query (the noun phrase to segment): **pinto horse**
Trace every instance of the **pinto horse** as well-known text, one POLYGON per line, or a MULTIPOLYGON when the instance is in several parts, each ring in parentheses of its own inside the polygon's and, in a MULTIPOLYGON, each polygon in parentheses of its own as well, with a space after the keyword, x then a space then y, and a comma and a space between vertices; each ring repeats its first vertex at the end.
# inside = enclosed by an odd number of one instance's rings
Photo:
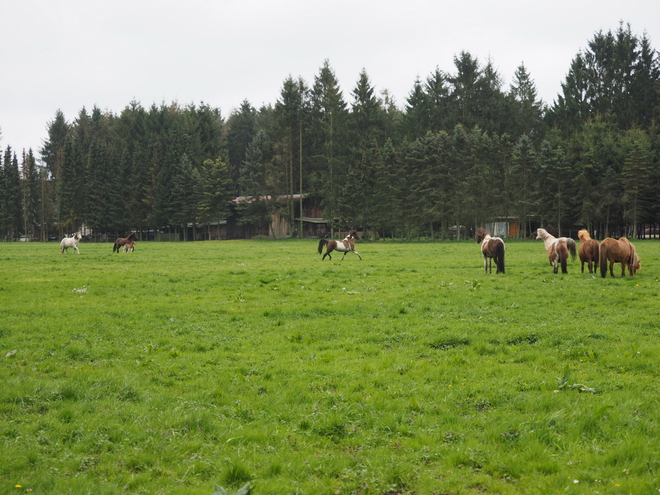
POLYGON ((355 254, 362 260, 361 256, 355 249, 354 239, 359 239, 358 232, 352 229, 342 241, 322 239, 319 242, 318 249, 318 253, 321 254, 324 246, 326 246, 326 251, 322 258, 323 261, 327 255, 331 261, 332 258, 330 254, 333 251, 343 252, 342 262, 347 252, 351 252, 355 254))
POLYGON ((598 270, 599 260, 599 244, 597 240, 591 239, 588 230, 583 229, 577 232, 580 243, 578 254, 581 261, 581 272, 584 273, 584 264, 587 262, 589 273, 593 273, 598 270), (593 271, 592 268, 592 262, 593 264, 593 271))
POLYGON ((134 252, 134 246, 136 242, 137 241, 133 240, 131 242, 124 244, 123 249, 124 253, 129 252, 134 252))
POLYGON ((501 273, 505 273, 505 246, 503 240, 498 237, 491 237, 489 233, 483 228, 479 227, 476 232, 476 242, 481 244, 481 251, 484 263, 484 273, 492 273, 492 261, 495 260, 496 266, 496 274, 501 273))
POLYGON ((80 254, 78 246, 79 242, 82 238, 81 232, 76 232, 76 234, 71 237, 65 237, 61 240, 60 247, 60 254, 62 254, 66 251, 68 255, 68 247, 72 247, 76 253, 80 254))
POLYGON ((573 260, 576 255, 576 244, 574 240, 566 237, 556 238, 547 232, 545 229, 539 228, 537 231, 537 235, 536 239, 542 239, 551 265, 554 269, 554 273, 558 273, 558 267, 561 263, 562 273, 567 273, 567 262, 569 251, 573 260))
POLYGON ((113 252, 115 252, 119 253, 121 247, 131 242, 136 240, 136 233, 132 232, 125 238, 120 238, 116 239, 116 240, 113 247, 113 252))
POLYGON ((622 272, 621 276, 624 277, 627 266, 630 275, 635 277, 637 270, 641 269, 641 264, 635 248, 626 238, 621 238, 617 240, 608 237, 601 242, 600 247, 600 253, 599 257, 601 277, 606 279, 607 271, 607 264, 609 260, 609 267, 610 275, 614 278, 613 267, 615 262, 621 263, 622 268, 622 272))

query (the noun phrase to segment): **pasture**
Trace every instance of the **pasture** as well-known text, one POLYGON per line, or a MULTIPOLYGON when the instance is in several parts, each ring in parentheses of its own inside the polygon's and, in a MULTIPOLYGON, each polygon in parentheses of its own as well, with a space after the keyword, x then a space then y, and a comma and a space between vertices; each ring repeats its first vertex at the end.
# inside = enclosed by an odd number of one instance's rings
POLYGON ((212 494, 217 484, 232 493, 251 481, 253 494, 526 494, 657 493, 660 489, 660 242, 635 241, 643 266, 636 277, 601 279, 599 275, 581 274, 579 259, 568 263, 568 274, 553 274, 542 241, 506 242, 506 275, 484 275, 480 248, 475 242, 399 243, 356 243, 363 260, 351 253, 321 261, 315 240, 182 242, 178 243, 137 242, 134 253, 113 253, 111 244, 80 244, 81 254, 60 254, 57 243, 1 243, 0 253, 0 493, 212 494))

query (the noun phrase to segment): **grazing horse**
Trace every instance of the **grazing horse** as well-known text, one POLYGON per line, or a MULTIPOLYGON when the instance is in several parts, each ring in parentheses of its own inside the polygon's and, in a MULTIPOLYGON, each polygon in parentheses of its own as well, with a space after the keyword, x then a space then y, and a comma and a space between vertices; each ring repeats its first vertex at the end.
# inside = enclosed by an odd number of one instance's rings
POLYGON ((62 254, 66 251, 68 255, 68 247, 72 247, 79 255, 80 253, 78 246, 79 242, 82 238, 81 232, 76 232, 76 234, 71 237, 65 237, 61 240, 60 247, 60 254, 62 254))
POLYGON ((327 255, 331 261, 332 258, 330 254, 333 251, 343 252, 342 261, 348 251, 354 253, 362 260, 361 256, 355 249, 354 239, 359 239, 357 230, 351 230, 343 240, 341 241, 322 239, 319 242, 318 249, 318 253, 321 254, 324 246, 326 246, 326 251, 322 258, 323 261, 327 255))
POLYGON ((498 237, 491 237, 490 235, 485 229, 480 227, 476 232, 476 242, 481 244, 481 252, 483 257, 485 273, 492 273, 492 261, 495 260, 496 266, 496 274, 501 273, 505 273, 505 246, 503 240, 498 237))
POLYGON ((113 247, 113 252, 115 252, 119 253, 121 247, 131 242, 136 240, 136 233, 132 232, 125 238, 120 238, 116 239, 116 240, 113 247))
POLYGON ((597 240, 591 239, 588 230, 583 229, 578 232, 578 237, 580 241, 579 252, 578 252, 581 263, 581 272, 584 273, 584 264, 587 262, 589 273, 593 273, 598 270, 599 260, 599 244, 597 240), (592 268, 592 261, 593 263, 593 271, 592 268))
POLYGON ((133 240, 131 242, 124 244, 123 249, 124 253, 129 252, 134 252, 134 246, 136 242, 137 241, 133 240))
POLYGON ((558 265, 561 264, 562 269, 562 273, 567 273, 567 262, 569 251, 573 260, 576 255, 576 244, 573 239, 564 237, 556 238, 547 232, 545 229, 539 228, 537 231, 537 235, 536 239, 542 239, 550 262, 554 269, 554 273, 558 273, 558 265))
POLYGON ((627 267, 630 275, 635 277, 637 270, 641 269, 641 264, 635 248, 626 238, 621 238, 617 240, 608 237, 601 242, 600 247, 600 253, 599 257, 600 265, 601 277, 606 278, 608 260, 610 275, 614 277, 613 268, 614 262, 620 262, 622 267, 622 272, 621 276, 624 277, 626 268, 627 267))

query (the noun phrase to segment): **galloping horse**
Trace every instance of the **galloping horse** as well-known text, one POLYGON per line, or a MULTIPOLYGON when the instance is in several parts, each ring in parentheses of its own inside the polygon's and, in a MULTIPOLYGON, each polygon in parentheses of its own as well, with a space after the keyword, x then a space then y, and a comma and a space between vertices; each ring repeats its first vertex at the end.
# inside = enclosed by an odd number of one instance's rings
POLYGON ((116 240, 113 247, 113 252, 115 252, 119 253, 121 247, 131 242, 136 240, 136 233, 132 232, 126 237, 128 238, 120 238, 116 239, 116 240))
POLYGON ((79 255, 80 253, 78 246, 80 239, 82 239, 82 236, 80 232, 76 232, 76 234, 71 237, 64 237, 60 244, 61 251, 60 249, 60 254, 62 254, 66 251, 68 255, 68 247, 72 247, 79 255))
POLYGON ((494 258, 496 265, 496 273, 505 273, 505 246, 503 240, 498 237, 491 237, 489 233, 483 228, 479 227, 476 232, 476 242, 481 244, 481 248, 484 264, 484 269, 485 273, 492 273, 492 261, 494 258))
POLYGON ((625 277, 625 270, 627 266, 630 275, 635 277, 637 270, 641 269, 641 264, 635 248, 626 238, 621 238, 617 240, 608 237, 601 242, 600 247, 600 269, 602 278, 606 278, 608 260, 610 275, 614 278, 613 269, 614 262, 620 262, 622 267, 622 277, 625 277))
POLYGON ((599 260, 599 244, 597 240, 591 239, 588 230, 583 229, 578 232, 578 237, 580 241, 579 252, 578 252, 581 262, 581 272, 584 273, 584 264, 587 263, 590 274, 598 270, 599 260), (592 261, 593 263, 593 272, 592 269, 592 261))
POLYGON ((318 253, 322 254, 323 246, 327 246, 326 251, 322 258, 323 261, 327 255, 331 261, 332 258, 330 254, 333 251, 343 252, 342 260, 344 259, 347 252, 355 253, 362 261, 360 254, 355 250, 354 239, 359 239, 358 232, 352 229, 342 241, 322 239, 319 242, 318 249, 318 253))
POLYGON ((136 242, 137 241, 133 240, 131 242, 124 244, 123 249, 124 253, 129 252, 134 252, 134 246, 136 242))
POLYGON ((554 269, 554 273, 558 273, 558 265, 561 264, 562 269, 562 273, 567 273, 567 262, 569 251, 573 260, 576 255, 576 244, 573 239, 564 237, 556 238, 547 232, 545 229, 539 228, 537 231, 537 235, 536 239, 542 239, 550 262, 554 269))

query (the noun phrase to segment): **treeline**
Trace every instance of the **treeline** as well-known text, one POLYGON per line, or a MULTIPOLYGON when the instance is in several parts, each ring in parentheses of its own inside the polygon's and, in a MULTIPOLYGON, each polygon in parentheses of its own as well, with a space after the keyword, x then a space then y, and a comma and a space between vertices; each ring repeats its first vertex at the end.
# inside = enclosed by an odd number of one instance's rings
POLYGON ((59 111, 48 125, 48 136, 39 152, 42 158, 39 166, 31 150, 22 153, 20 161, 10 146, 5 150, 0 177, 0 226, 6 240, 25 234, 75 231, 83 225, 97 232, 125 233, 130 229, 171 229, 187 233, 186 225, 205 226, 229 217, 244 225, 268 221, 276 210, 291 222, 301 213, 290 199, 299 192, 316 203, 335 229, 359 227, 387 237, 446 236, 454 226, 476 227, 490 221, 505 219, 520 222, 520 236, 528 236, 535 226, 551 224, 560 230, 572 225, 597 230, 599 236, 624 232, 635 236, 640 226, 660 222, 660 142, 657 120, 660 103, 660 62, 647 37, 634 35, 628 25, 615 31, 599 32, 573 60, 557 100, 549 105, 539 99, 532 77, 522 63, 507 90, 490 60, 483 63, 465 51, 456 56, 451 73, 437 69, 424 80, 418 79, 400 109, 386 91, 378 92, 363 69, 347 101, 327 60, 311 84, 299 77, 284 80, 277 103, 256 109, 247 100, 225 120, 219 109, 206 105, 153 104, 149 109, 134 101, 118 114, 83 108, 71 123, 59 111), (237 197, 260 199, 255 201, 234 202, 237 197))

